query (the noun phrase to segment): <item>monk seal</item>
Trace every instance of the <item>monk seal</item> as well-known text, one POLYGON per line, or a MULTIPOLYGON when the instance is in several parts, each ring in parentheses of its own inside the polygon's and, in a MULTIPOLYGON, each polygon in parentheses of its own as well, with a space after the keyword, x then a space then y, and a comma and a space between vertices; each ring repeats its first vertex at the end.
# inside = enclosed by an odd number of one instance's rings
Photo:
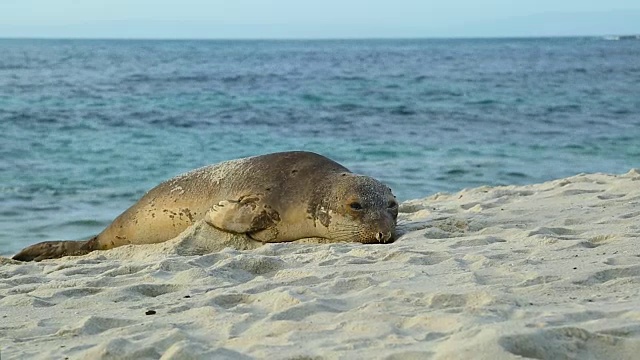
POLYGON ((98 235, 86 241, 48 241, 29 246, 14 256, 15 260, 27 261, 85 254, 95 250, 103 250, 129 244, 143 244, 160 243, 171 239, 202 218, 210 225, 222 231, 244 235, 261 242, 287 242, 312 237, 328 239, 333 242, 388 243, 394 241, 398 208, 398 204, 390 188, 373 178, 352 173, 348 169, 334 161, 313 152, 296 151, 275 153, 228 161, 200 168, 168 180, 150 190, 136 203, 120 215, 98 235))

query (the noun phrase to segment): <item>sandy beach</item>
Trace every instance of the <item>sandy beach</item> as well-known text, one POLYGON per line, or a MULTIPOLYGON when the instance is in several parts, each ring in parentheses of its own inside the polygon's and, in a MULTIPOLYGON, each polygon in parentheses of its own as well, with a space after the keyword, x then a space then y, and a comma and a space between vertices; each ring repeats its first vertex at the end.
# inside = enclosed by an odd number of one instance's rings
POLYGON ((620 175, 586 174, 528 186, 481 187, 404 202, 400 207, 399 226, 403 234, 394 244, 368 245, 353 243, 324 244, 314 241, 262 245, 220 232, 201 222, 174 239, 164 244, 125 247, 37 263, 21 263, 0 257, 0 359, 242 359, 259 358, 282 359, 501 359, 524 358, 547 359, 634 359, 640 355, 640 169, 620 175))

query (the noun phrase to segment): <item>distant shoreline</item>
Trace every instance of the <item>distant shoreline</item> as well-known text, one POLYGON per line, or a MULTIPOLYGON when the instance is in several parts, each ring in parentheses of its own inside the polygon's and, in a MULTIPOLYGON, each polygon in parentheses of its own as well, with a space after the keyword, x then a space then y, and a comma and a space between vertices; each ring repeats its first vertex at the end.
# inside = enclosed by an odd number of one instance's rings
POLYGON ((357 41, 465 41, 474 40, 489 41, 498 40, 502 41, 515 40, 537 40, 560 39, 578 39, 617 40, 640 39, 640 35, 608 35, 596 34, 594 35, 569 35, 547 36, 516 36, 494 37, 356 37, 334 38, 234 38, 160 38, 133 37, 131 38, 109 37, 48 37, 44 36, 40 37, 8 37, 0 36, 0 41, 32 40, 43 41, 201 41, 205 42, 209 41, 214 42, 324 42, 357 41))

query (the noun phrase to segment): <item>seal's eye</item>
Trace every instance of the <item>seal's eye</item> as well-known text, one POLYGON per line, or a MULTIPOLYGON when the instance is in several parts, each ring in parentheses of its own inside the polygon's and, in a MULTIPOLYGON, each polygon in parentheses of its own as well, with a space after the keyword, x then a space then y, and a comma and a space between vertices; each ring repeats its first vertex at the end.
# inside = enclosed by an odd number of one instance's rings
POLYGON ((362 209, 362 205, 360 203, 356 202, 351 202, 353 203, 349 204, 350 208, 354 210, 360 210, 362 209))
POLYGON ((388 208, 394 208, 398 206, 398 203, 395 201, 390 201, 388 205, 388 208))

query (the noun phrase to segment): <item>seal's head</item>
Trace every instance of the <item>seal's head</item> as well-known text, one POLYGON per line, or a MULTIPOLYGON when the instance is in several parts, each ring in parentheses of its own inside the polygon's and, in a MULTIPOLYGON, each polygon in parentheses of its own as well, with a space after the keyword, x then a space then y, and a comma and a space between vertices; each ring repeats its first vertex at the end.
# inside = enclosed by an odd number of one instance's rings
POLYGON ((321 202, 315 202, 321 206, 315 206, 312 216, 324 226, 330 238, 337 241, 354 241, 362 243, 389 243, 395 241, 395 230, 398 211, 398 204, 389 187, 370 177, 345 172, 337 174, 331 181, 330 196, 321 202))

